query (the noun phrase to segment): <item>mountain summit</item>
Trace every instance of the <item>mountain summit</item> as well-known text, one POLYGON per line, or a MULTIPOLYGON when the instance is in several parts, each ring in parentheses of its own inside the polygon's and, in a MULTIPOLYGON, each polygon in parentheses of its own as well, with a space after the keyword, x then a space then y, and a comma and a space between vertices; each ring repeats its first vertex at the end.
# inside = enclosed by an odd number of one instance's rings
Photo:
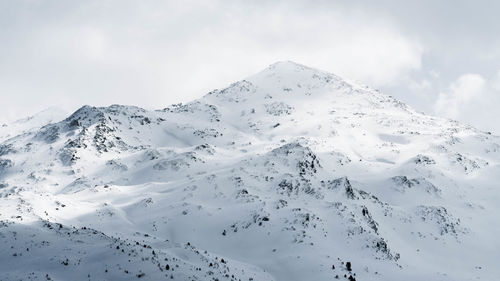
POLYGON ((454 121, 420 114, 403 103, 372 88, 346 81, 335 75, 291 62, 277 62, 259 73, 186 104, 177 104, 152 112, 135 106, 83 107, 60 122, 31 122, 32 126, 21 131, 9 126, 1 127, 0 153, 0 280, 164 280, 448 280, 494 280, 499 274, 500 248, 498 222, 500 138, 454 121))

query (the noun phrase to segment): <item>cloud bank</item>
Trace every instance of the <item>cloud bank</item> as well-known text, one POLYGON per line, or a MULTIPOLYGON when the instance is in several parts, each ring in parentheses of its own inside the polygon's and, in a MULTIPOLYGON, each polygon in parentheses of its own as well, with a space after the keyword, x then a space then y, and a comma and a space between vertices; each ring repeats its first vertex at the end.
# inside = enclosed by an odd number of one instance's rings
POLYGON ((499 41, 493 34, 500 32, 500 25, 497 14, 500 2, 490 1, 481 5, 471 1, 438 2, 427 0, 414 2, 391 0, 372 1, 322 0, 256 1, 228 0, 187 1, 157 0, 88 0, 84 1, 20 0, 16 1, 0 0, 0 97, 3 107, 0 122, 20 118, 54 105, 70 111, 84 104, 103 106, 115 103, 133 104, 151 109, 194 99, 215 88, 220 88, 254 73, 277 61, 290 60, 332 72, 345 78, 354 79, 378 88, 424 112, 453 118, 500 133, 500 125, 489 121, 496 118, 495 107, 500 106, 497 73, 500 63, 499 41))
POLYGON ((360 10, 341 6, 326 9, 303 1, 257 1, 253 2, 235 1, 183 1, 181 6, 178 1, 103 1, 0 1, 0 17, 4 28, 0 32, 0 90, 2 99, 7 100, 10 108, 5 116, 31 113, 53 105, 70 108, 83 104, 108 105, 113 103, 134 104, 149 108, 160 108, 176 102, 184 102, 200 96, 214 88, 219 88, 260 70, 277 60, 291 60, 322 69, 378 87, 395 81, 409 72, 420 68, 423 49, 418 41, 402 33, 395 24, 382 17, 375 17, 360 10))
POLYGON ((452 82, 447 90, 440 93, 439 94, 434 107, 435 114, 446 117, 462 121, 469 124, 473 124, 480 129, 487 131, 496 130, 499 128, 497 114, 498 106, 500 103, 500 70, 494 77, 486 78, 478 74, 471 73, 462 75, 452 82))

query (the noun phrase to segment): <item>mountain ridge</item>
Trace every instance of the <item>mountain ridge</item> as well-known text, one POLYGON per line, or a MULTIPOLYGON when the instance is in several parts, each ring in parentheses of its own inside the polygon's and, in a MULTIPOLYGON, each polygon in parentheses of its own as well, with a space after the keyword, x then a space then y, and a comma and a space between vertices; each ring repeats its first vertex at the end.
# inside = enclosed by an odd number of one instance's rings
POLYGON ((420 114, 396 99, 363 85, 347 82, 332 74, 291 62, 278 62, 262 71, 191 102, 151 111, 134 106, 82 107, 63 120, 0 139, 0 210, 2 251, 0 258, 2 280, 49 278, 56 280, 74 279, 153 280, 324 280, 338 279, 379 280, 454 280, 491 279, 499 273, 493 262, 498 259, 495 222, 496 199, 500 199, 496 186, 500 157, 500 138, 454 121, 420 114), (59 239, 67 252, 58 246, 59 239))

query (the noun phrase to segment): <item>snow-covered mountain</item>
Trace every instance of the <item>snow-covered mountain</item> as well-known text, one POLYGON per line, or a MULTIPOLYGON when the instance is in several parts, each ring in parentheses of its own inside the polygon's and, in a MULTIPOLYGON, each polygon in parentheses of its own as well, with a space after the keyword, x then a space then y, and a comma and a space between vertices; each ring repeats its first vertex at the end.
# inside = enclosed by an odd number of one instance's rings
POLYGON ((35 116, 21 129, 15 124, 0 126, 0 280, 284 280, 498 280, 500 273, 500 185, 500 138, 454 121, 429 116, 416 112, 398 100, 365 86, 343 80, 335 75, 290 62, 278 62, 259 73, 187 104, 176 104, 161 110, 149 111, 137 107, 116 105, 104 108, 85 106, 60 122, 35 116))

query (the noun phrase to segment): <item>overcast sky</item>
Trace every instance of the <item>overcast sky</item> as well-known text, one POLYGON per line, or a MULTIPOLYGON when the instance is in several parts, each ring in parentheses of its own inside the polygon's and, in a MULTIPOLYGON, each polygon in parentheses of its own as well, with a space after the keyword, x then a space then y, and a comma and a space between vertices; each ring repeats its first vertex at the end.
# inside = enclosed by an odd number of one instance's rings
POLYGON ((485 130, 500 133, 500 119, 496 110, 500 107, 500 1, 402 1, 398 0, 378 1, 244 1, 232 0, 228 1, 92 0, 85 1, 45 0, 0 0, 0 122, 6 122, 54 106, 72 110, 84 104, 103 106, 116 103, 136 105, 151 109, 163 108, 173 103, 190 101, 215 88, 221 88, 261 70, 275 61, 290 60, 329 71, 346 78, 358 80, 402 100, 418 110, 467 122, 485 130))

